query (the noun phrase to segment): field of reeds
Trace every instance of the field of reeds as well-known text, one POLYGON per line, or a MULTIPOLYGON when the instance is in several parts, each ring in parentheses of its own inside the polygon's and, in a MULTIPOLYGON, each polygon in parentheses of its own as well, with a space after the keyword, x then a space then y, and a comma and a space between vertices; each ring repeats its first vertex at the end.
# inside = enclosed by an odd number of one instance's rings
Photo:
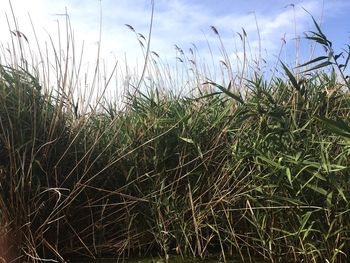
MULTIPOLYGON (((54 63, 45 63, 45 52, 40 53, 40 64, 28 55, 25 36, 19 31, 13 31, 11 52, 2 55, 0 76, 0 262, 65 262, 70 259, 110 257, 121 260, 139 256, 160 255, 166 260, 172 255, 204 259, 218 254, 222 262, 236 257, 245 262, 348 262, 350 251, 350 112, 349 79, 346 75, 350 55, 348 46, 343 50, 336 50, 315 21, 315 30, 307 34, 307 39, 323 47, 324 55, 316 57, 297 68, 279 61, 275 69, 278 73, 267 76, 261 71, 241 68, 241 73, 219 82, 212 82, 194 62, 179 58, 179 62, 192 67, 190 79, 173 78, 167 70, 151 59, 150 51, 142 76, 134 76, 124 83, 122 101, 117 103, 105 99, 102 88, 101 96, 79 97, 83 89, 77 81, 78 63, 70 65, 52 43, 55 56, 54 63)), ((71 56, 73 40, 67 37, 66 56, 71 56)), ((228 61, 223 61, 226 70, 232 72, 228 61)), ((96 69, 93 83, 99 77, 96 69)), ((245 32, 241 33, 243 43, 245 32)))

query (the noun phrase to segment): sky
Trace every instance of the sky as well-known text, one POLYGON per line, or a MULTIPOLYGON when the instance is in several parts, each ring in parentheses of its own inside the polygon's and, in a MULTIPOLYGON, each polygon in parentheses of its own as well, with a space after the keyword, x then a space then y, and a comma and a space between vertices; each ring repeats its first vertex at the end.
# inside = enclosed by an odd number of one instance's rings
MULTIPOLYGON (((303 38, 305 32, 315 29, 310 14, 314 16, 336 48, 340 50, 344 45, 349 43, 350 29, 348 15, 350 8, 350 0, 253 0, 154 0, 154 13, 150 49, 158 54, 166 62, 172 64, 179 54, 174 45, 181 48, 190 57, 189 49, 195 49, 199 56, 210 59, 215 64, 222 58, 221 45, 217 35, 210 26, 214 26, 218 32, 229 56, 233 59, 242 55, 242 43, 237 32, 242 33, 242 27, 247 34, 248 46, 251 56, 256 57, 260 50, 261 56, 271 63, 278 56, 282 43, 282 39, 287 42, 281 58, 291 64, 295 58, 296 39, 300 38, 302 43, 306 42, 303 38)), ((50 42, 49 36, 58 44, 57 32, 58 22, 62 33, 64 32, 66 11, 69 15, 72 29, 74 33, 75 45, 78 50, 84 44, 84 61, 95 61, 100 43, 100 58, 104 60, 109 70, 116 61, 121 68, 126 62, 131 66, 142 65, 144 56, 138 40, 145 42, 137 33, 142 34, 146 39, 149 33, 152 7, 150 0, 11 0, 12 5, 19 29, 26 37, 30 45, 35 46, 36 42, 29 17, 31 17, 40 45, 50 42), (131 25, 135 31, 130 30, 125 24, 131 25)), ((1 43, 9 42, 10 36, 8 23, 4 14, 8 17, 11 30, 15 30, 9 0, 0 0, 0 27, 1 43)), ((310 53, 307 43, 301 45, 299 52, 301 62, 307 60, 310 53)))

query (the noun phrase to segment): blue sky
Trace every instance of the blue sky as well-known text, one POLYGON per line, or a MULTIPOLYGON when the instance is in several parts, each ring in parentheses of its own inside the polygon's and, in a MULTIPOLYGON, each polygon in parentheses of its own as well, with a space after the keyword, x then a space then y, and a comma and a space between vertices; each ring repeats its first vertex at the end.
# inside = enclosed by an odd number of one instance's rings
MULTIPOLYGON (((218 62, 222 56, 218 39, 209 26, 214 26, 220 33, 221 37, 229 56, 233 59, 242 55, 241 43, 237 32, 242 32, 243 27, 247 33, 250 53, 253 57, 257 55, 260 43, 263 57, 270 62, 278 55, 281 45, 281 38, 285 39, 287 44, 282 54, 282 59, 291 64, 295 58, 295 37, 303 37, 303 32, 314 29, 310 16, 304 9, 308 10, 322 26, 323 29, 339 50, 349 42, 350 30, 347 10, 350 10, 350 1, 346 0, 264 0, 247 0, 243 1, 233 0, 154 0, 155 5, 151 49, 159 54, 161 58, 171 63, 176 59, 175 44, 180 47, 188 54, 188 50, 194 42, 200 57, 214 59, 214 63, 218 62), (210 43, 212 58, 208 47, 210 43)), ((29 21, 28 12, 31 16, 41 43, 48 41, 48 33, 56 40, 57 34, 57 19, 64 28, 63 15, 66 8, 70 17, 77 47, 81 46, 83 39, 85 42, 85 60, 95 60, 99 38, 100 10, 102 14, 102 30, 101 57, 112 64, 117 60, 121 66, 125 61, 125 56, 129 65, 137 65, 142 64, 143 58, 136 36, 124 24, 132 25, 137 32, 147 36, 150 22, 151 6, 151 0, 11 0, 18 22, 20 31, 26 35, 32 46, 35 41, 29 21)), ((4 14, 11 15, 8 0, 0 0, 1 11, 0 28, 3 43, 9 40, 8 26, 4 14)), ((309 58, 309 43, 301 39, 302 47, 299 51, 301 63, 309 58)))

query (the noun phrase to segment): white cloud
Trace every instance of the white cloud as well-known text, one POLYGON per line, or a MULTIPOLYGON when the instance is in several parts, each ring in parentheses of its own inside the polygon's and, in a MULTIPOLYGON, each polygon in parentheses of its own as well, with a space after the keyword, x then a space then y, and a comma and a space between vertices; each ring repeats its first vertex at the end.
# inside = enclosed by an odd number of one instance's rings
MULTIPOLYGON (((262 3, 256 0, 251 0, 252 5, 249 9, 241 7, 238 1, 230 5, 231 1, 222 1, 221 13, 215 10, 216 1, 155 0, 155 8, 151 46, 161 57, 170 61, 175 61, 176 54, 174 44, 178 45, 186 50, 191 47, 191 43, 195 43, 201 56, 210 57, 210 52, 207 46, 207 41, 211 44, 214 60, 218 61, 221 56, 217 37, 210 28, 212 24, 218 29, 225 47, 233 60, 235 59, 235 54, 242 54, 241 45, 237 32, 244 28, 247 33, 251 51, 254 55, 262 44, 263 54, 267 53, 271 56, 277 54, 281 44, 281 38, 286 36, 286 40, 293 43, 294 34, 294 27, 297 26, 297 35, 301 35, 303 31, 312 28, 312 22, 309 15, 302 7, 309 11, 317 18, 321 16, 322 12, 327 16, 331 16, 347 6, 347 2, 341 1, 327 1, 322 11, 322 0, 309 0, 299 1, 294 8, 288 5, 290 1, 267 1, 263 9, 254 10, 254 7, 260 8, 262 3), (255 11, 259 28, 261 40, 260 44, 254 14, 249 11, 255 11)), ((12 0, 14 11, 19 23, 20 29, 28 38, 31 45, 35 43, 27 13, 30 13, 41 44, 48 40, 47 31, 57 44, 57 24, 56 20, 60 20, 61 32, 65 31, 64 15, 66 7, 70 16, 78 53, 84 39, 85 43, 84 60, 92 65, 97 58, 97 44, 99 40, 100 12, 100 3, 102 8, 102 28, 101 57, 111 66, 117 59, 122 69, 125 61, 125 53, 130 67, 143 64, 143 55, 135 35, 123 24, 131 24, 137 32, 147 36, 150 23, 151 0, 121 0, 117 1, 109 0, 69 0, 28 0, 24 1, 12 0)), ((2 38, 3 43, 9 41, 7 22, 3 16, 0 22, 0 34, 7 37, 2 38)), ((5 11, 9 17, 11 14, 7 0, 0 0, 1 6, 5 7, 5 11)), ((107 70, 112 70, 109 65, 107 70)))

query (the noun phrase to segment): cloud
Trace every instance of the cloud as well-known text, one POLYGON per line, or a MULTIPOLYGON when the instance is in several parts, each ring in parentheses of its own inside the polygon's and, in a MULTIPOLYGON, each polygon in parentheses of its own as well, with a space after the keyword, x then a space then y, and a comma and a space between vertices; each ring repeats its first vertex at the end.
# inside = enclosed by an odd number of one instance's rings
MULTIPOLYGON (((243 2, 237 1, 222 0, 219 5, 217 1, 181 0, 155 0, 155 9, 151 41, 151 49, 159 54, 166 61, 174 63, 177 54, 174 45, 181 46, 190 57, 188 50, 194 43, 200 55, 209 60, 213 57, 216 64, 222 57, 218 36, 209 28, 212 24, 220 33, 221 40, 233 60, 237 57, 242 57, 242 44, 238 34, 244 27, 249 43, 249 51, 254 58, 261 44, 263 55, 270 57, 277 54, 281 46, 281 38, 285 38, 287 42, 293 45, 295 36, 302 36, 303 32, 313 28, 312 21, 305 8, 318 19, 324 13, 324 20, 338 18, 333 14, 339 14, 350 4, 346 1, 337 0, 324 2, 320 0, 313 0, 295 1, 294 7, 290 5, 290 1, 267 1, 252 0, 243 2), (208 44, 212 47, 209 51, 208 44)), ((27 12, 31 15, 40 43, 49 42, 48 33, 52 36, 54 43, 58 44, 57 21, 59 19, 62 36, 62 43, 64 43, 65 22, 63 14, 67 11, 70 17, 78 55, 84 39, 85 50, 83 57, 86 65, 92 66, 96 60, 99 40, 100 12, 102 10, 102 25, 101 58, 108 63, 107 70, 111 72, 112 64, 118 61, 120 68, 126 62, 132 67, 141 68, 143 63, 143 53, 136 35, 124 25, 129 24, 133 26, 137 32, 147 37, 150 25, 151 5, 149 0, 133 0, 131 5, 129 0, 87 0, 83 1, 75 0, 57 0, 53 1, 37 0, 26 1, 12 1, 14 11, 19 23, 20 29, 28 38, 31 44, 35 43, 27 12)), ((0 33, 4 36, 9 36, 6 19, 2 17, 0 21, 0 33)), ((0 0, 7 3, 0 3, 5 7, 5 11, 9 17, 11 13, 7 0, 0 0)))

